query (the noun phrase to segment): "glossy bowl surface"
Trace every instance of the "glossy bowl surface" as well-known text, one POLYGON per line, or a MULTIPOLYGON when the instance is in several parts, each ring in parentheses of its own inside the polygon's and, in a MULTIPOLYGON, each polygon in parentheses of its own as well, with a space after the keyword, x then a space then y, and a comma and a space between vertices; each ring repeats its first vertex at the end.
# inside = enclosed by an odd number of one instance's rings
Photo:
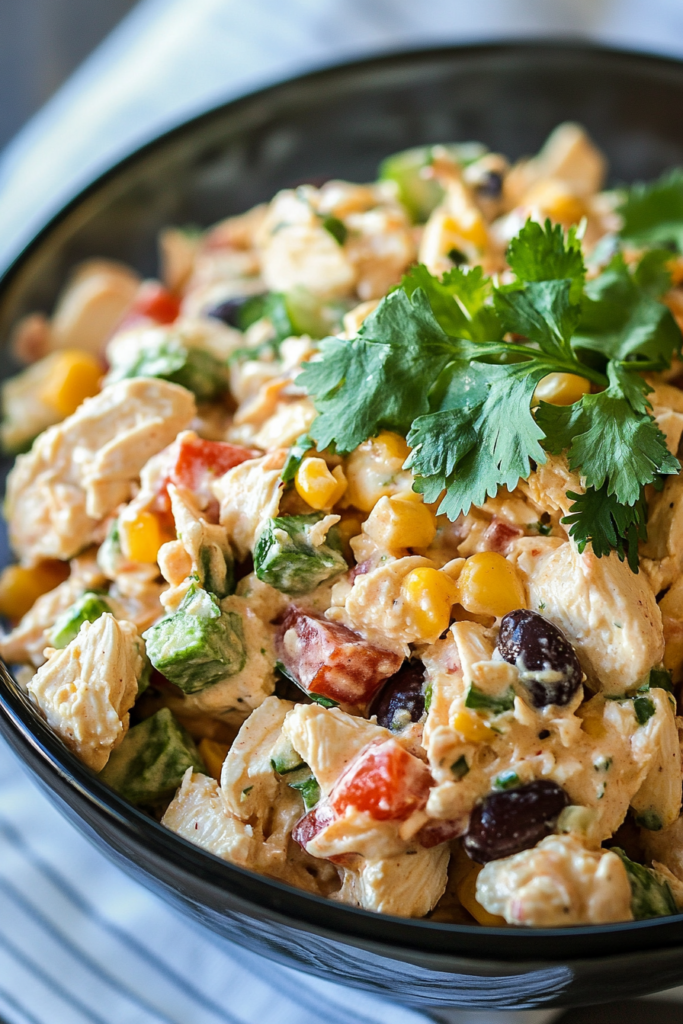
MULTIPOLYGON (((581 121, 610 159, 612 183, 652 177, 683 160, 683 64, 665 60, 573 45, 509 44, 406 53, 342 66, 279 85, 207 113, 142 148, 89 187, 40 232, 0 281, 0 336, 6 341, 10 326, 21 314, 38 309, 49 311, 70 267, 83 258, 99 255, 123 259, 149 275, 156 271, 156 231, 168 223, 205 225, 270 197, 278 188, 334 176, 369 181, 383 156, 411 145, 476 138, 514 158, 535 151, 558 121, 581 121)), ((72 821, 124 869, 209 928, 291 966, 421 1006, 454 1005, 484 1008, 521 1008, 595 1002, 658 990, 683 982, 683 916, 618 925, 545 931, 478 928, 384 917, 323 900, 229 865, 174 835, 120 799, 78 762, 52 734, 7 672, 0 665, 0 730, 49 796, 72 821)), ((3 374, 15 369, 5 354, 3 374)), ((5 536, 0 558, 8 559, 5 536)))

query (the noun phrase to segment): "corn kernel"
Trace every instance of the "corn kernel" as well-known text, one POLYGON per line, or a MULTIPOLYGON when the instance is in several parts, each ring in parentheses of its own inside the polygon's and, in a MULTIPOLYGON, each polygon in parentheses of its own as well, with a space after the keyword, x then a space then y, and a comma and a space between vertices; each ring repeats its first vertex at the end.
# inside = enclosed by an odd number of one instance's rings
POLYGON ((590 394, 590 382, 582 376, 568 373, 551 373, 541 379, 534 392, 533 403, 538 405, 541 401, 558 406, 565 406, 573 404, 578 401, 586 394, 590 394))
POLYGON ((397 496, 384 496, 378 502, 365 524, 365 533, 377 543, 389 549, 398 548, 427 548, 436 536, 436 519, 431 510, 421 502, 397 496))
POLYGON ((151 512, 142 510, 136 513, 134 517, 121 516, 119 524, 121 546, 124 556, 131 561, 143 563, 155 563, 158 557, 159 549, 168 539, 162 532, 158 517, 151 512))
POLYGON ((476 713, 463 708, 454 714, 450 722, 451 727, 462 736, 465 741, 475 743, 482 743, 491 740, 495 735, 494 731, 490 728, 483 718, 476 713))
POLYGON ((85 399, 98 393, 103 370, 99 360, 89 353, 70 349, 55 354, 50 368, 50 376, 41 389, 38 396, 41 401, 52 408, 63 418, 73 414, 85 399))
POLYGON ((401 463, 405 462, 410 454, 410 450, 404 438, 395 433, 387 431, 382 431, 371 442, 376 448, 381 449, 386 458, 395 459, 400 459, 401 463))
POLYGON ((524 584, 515 567, 501 554, 489 551, 477 553, 468 558, 458 580, 458 601, 466 611, 481 615, 492 615, 499 618, 511 611, 527 606, 524 584))
POLYGON ((451 241, 456 244, 462 240, 471 244, 480 250, 485 249, 488 241, 488 237, 484 220, 478 209, 462 207, 457 216, 452 215, 444 217, 443 228, 447 240, 446 244, 452 249, 451 241))
POLYGON ((478 875, 482 869, 482 865, 473 864, 472 868, 458 884, 455 889, 462 905, 475 919, 479 924, 490 927, 496 927, 505 926, 505 920, 502 916, 491 914, 476 900, 476 883, 478 875))
POLYGON ((297 471, 295 478, 295 488, 300 497, 313 509, 320 510, 331 508, 341 497, 346 490, 347 484, 342 468, 338 466, 331 472, 324 459, 317 457, 311 457, 304 460, 297 471))
POLYGON ((20 619, 26 614, 41 595, 52 590, 66 579, 70 573, 67 563, 55 561, 45 561, 31 568, 14 565, 6 567, 0 576, 0 614, 14 622, 20 619))
POLYGON ((220 780, 223 763, 230 748, 228 744, 221 743, 211 739, 203 738, 198 745, 199 752, 210 775, 219 782, 220 780))
POLYGON ((451 609, 457 595, 457 585, 445 573, 430 567, 420 567, 408 573, 402 583, 401 593, 407 608, 410 621, 417 631, 421 640, 436 640, 450 625, 451 609))

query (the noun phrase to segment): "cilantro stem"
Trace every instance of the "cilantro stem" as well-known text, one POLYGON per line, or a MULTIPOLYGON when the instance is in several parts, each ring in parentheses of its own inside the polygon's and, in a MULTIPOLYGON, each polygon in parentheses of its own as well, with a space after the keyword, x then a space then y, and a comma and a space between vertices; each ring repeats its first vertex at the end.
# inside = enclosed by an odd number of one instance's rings
MULTIPOLYGON (((489 355, 508 353, 524 356, 546 365, 549 373, 556 372, 563 372, 583 376, 597 385, 607 386, 609 382, 605 374, 593 369, 578 361, 566 361, 546 357, 543 353, 536 349, 514 343, 502 342, 476 343, 477 348, 481 347, 482 351, 481 355, 475 354, 471 357, 475 361, 482 359, 489 355)), ((633 368, 633 362, 623 364, 633 368)), ((654 368, 644 364, 643 368, 647 369, 654 368)), ((641 368, 639 363, 637 368, 641 368)))

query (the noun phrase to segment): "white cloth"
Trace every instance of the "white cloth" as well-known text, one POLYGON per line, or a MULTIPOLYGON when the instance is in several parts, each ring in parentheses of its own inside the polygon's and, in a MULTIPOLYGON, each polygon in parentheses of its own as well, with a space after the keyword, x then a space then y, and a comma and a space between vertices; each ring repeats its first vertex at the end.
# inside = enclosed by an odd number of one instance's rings
MULTIPOLYGON (((17 136, 0 158, 0 269, 12 259, 40 225, 97 173, 150 137, 193 114, 239 94, 296 73, 372 52, 448 42, 567 33, 625 46, 683 56, 683 5, 680 0, 477 0, 256 0, 144 0, 17 136)), ((223 941, 191 924, 114 867, 61 817, 17 766, 7 749, 0 743, 0 1014, 11 1024, 346 1024, 419 1024, 427 1019, 421 1012, 288 970, 223 941)), ((448 1024, 549 1024, 557 1011, 504 1014, 450 1010, 433 1015, 448 1024)))

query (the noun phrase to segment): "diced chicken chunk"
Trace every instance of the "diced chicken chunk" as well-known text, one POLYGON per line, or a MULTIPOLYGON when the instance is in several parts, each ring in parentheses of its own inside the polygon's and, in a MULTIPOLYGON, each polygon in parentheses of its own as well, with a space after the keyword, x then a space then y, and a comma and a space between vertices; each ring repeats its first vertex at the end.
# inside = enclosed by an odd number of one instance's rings
MULTIPOLYGON (((319 784, 323 799, 296 824, 293 837, 307 852, 317 858, 344 858, 343 863, 348 864, 348 855, 379 859, 398 857, 420 840, 420 830, 427 820, 424 809, 432 779, 425 763, 405 749, 388 730, 335 709, 330 710, 315 706, 295 705, 285 719, 283 733, 303 760, 309 765, 319 784)), ((430 841, 425 846, 437 845, 430 841)))
POLYGON ((338 709, 327 709, 315 704, 296 704, 287 716, 283 726, 283 732, 297 752, 310 767, 320 786, 323 795, 328 795, 334 784, 353 759, 369 744, 389 739, 392 734, 387 730, 367 720, 349 715, 338 709))
POLYGON ((187 768, 181 785, 162 818, 162 824, 170 830, 222 858, 243 867, 250 867, 255 843, 252 827, 229 813, 222 800, 218 784, 214 779, 187 768))
POLYGON ((568 515, 573 501, 567 497, 567 492, 582 493, 583 489, 578 476, 569 469, 566 456, 560 456, 548 456, 545 463, 538 465, 535 471, 530 474, 528 480, 520 483, 519 488, 538 509, 553 514, 559 513, 563 516, 568 515))
POLYGON ((485 865, 477 879, 477 901, 490 912, 504 917, 507 923, 532 927, 552 927, 583 924, 601 924, 632 920, 630 883, 623 862, 616 854, 605 850, 588 850, 572 836, 550 836, 540 842, 536 847, 502 860, 493 861, 485 865))
MULTIPOLYGON (((226 563, 232 563, 232 557, 225 527, 208 521, 202 516, 192 493, 186 488, 178 488, 169 482, 168 491, 178 538, 190 560, 190 567, 186 574, 195 573, 203 587, 207 576, 212 584, 208 589, 216 593, 227 593, 227 576, 226 563)), ((169 578, 169 582, 175 582, 169 578)))
POLYGON ((282 720, 292 705, 273 696, 259 708, 242 727, 224 763, 220 790, 214 780, 198 775, 187 774, 162 823, 220 856, 240 865, 311 891, 328 893, 337 884, 337 871, 333 866, 309 857, 291 838, 291 832, 303 809, 300 796, 275 774, 270 757, 280 736, 282 720))
POLYGON ((306 690, 348 705, 364 705, 368 703, 383 681, 397 671, 403 659, 400 655, 375 646, 344 626, 305 613, 293 605, 277 632, 277 645, 280 657, 286 668, 306 690))
POLYGON ((285 190, 277 194, 271 203, 258 235, 261 257, 263 278, 268 289, 278 292, 286 292, 301 286, 314 294, 330 298, 350 294, 356 280, 356 272, 343 247, 324 226, 313 205, 317 191, 310 186, 304 186, 296 191, 285 190))
POLYGON ((77 636, 66 648, 53 654, 37 672, 28 685, 29 694, 45 716, 49 725, 72 751, 90 768, 98 772, 104 767, 112 750, 120 743, 128 729, 129 713, 138 693, 138 680, 143 668, 142 643, 133 623, 116 620, 113 615, 106 613, 92 623, 84 622, 77 636))
MULTIPOLYGON (((645 757, 649 762, 647 774, 641 786, 631 799, 631 806, 639 820, 656 830, 671 826, 678 818, 681 808, 682 789, 681 752, 673 698, 662 688, 650 690, 649 697, 655 708, 655 714, 641 731, 645 757)), ((634 736, 634 747, 637 741, 634 736)))
POLYGON ((349 628, 360 632, 372 642, 384 646, 390 646, 407 656, 409 643, 424 639, 421 628, 411 615, 409 602, 405 598, 402 591, 402 584, 408 573, 418 568, 434 566, 429 559, 418 556, 409 556, 388 561, 364 574, 357 575, 351 588, 345 596, 343 609, 332 608, 329 618, 338 617, 349 628))
POLYGON ((6 512, 9 523, 10 542, 25 564, 31 564, 43 558, 69 558, 92 542, 99 521, 130 497, 131 486, 150 457, 170 443, 180 430, 187 426, 195 411, 194 399, 190 392, 176 385, 157 379, 131 379, 115 384, 82 404, 75 414, 40 436, 29 453, 19 457, 8 478, 6 512))
POLYGON ((56 349, 82 349, 99 355, 118 323, 134 301, 139 285, 139 277, 127 267, 112 261, 96 259, 83 263, 76 271, 60 298, 52 320, 50 347, 56 349))
POLYGON ((683 576, 679 576, 660 600, 659 605, 662 616, 665 643, 664 666, 671 671, 674 683, 680 683, 683 667, 683 576))
POLYGON ((361 300, 370 300, 383 297, 391 286, 399 282, 402 274, 415 259, 416 249, 410 222, 402 209, 397 207, 389 209, 384 208, 352 213, 348 216, 347 225, 351 233, 345 248, 349 261, 357 273, 356 291, 361 300))
POLYGON ((567 543, 542 562, 528 580, 531 606, 562 629, 576 650, 583 668, 592 684, 608 694, 621 694, 643 681, 651 668, 660 663, 664 652, 664 641, 661 615, 651 588, 642 574, 635 575, 625 562, 620 562, 615 552, 599 559, 589 550, 580 555, 572 543, 567 543))
POLYGON ((249 460, 230 470, 214 482, 213 491, 220 504, 220 523, 226 528, 239 558, 245 558, 254 548, 259 535, 268 519, 277 516, 280 501, 284 488, 280 475, 287 456, 286 450, 279 449, 260 458, 249 460))
POLYGON ((249 717, 242 726, 223 764, 221 779, 221 787, 225 804, 234 815, 246 821, 254 815, 264 820, 278 793, 278 782, 271 761, 273 750, 280 737, 285 717, 294 705, 271 695, 249 717))
POLYGON ((449 850, 446 844, 426 849, 417 844, 406 852, 387 859, 359 859, 358 865, 344 869, 344 879, 341 891, 335 896, 337 900, 377 912, 403 917, 423 917, 432 910, 445 891, 449 858, 449 850))
POLYGON ((550 135, 535 160, 536 166, 540 177, 555 178, 569 185, 577 195, 587 196, 597 192, 603 183, 606 171, 606 159, 593 143, 583 128, 578 124, 567 122, 558 126, 550 135))

